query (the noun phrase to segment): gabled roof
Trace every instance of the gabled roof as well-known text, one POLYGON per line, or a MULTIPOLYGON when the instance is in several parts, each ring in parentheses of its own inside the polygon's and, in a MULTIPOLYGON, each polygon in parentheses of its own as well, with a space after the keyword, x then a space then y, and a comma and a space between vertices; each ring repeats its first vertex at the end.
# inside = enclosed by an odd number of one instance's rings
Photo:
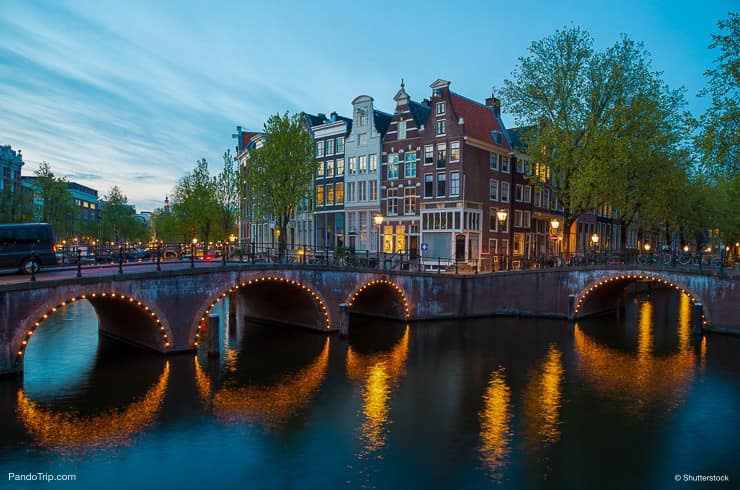
POLYGON ((320 125, 324 123, 325 115, 315 115, 308 113, 305 112, 303 113, 310 128, 311 127, 320 125))
POLYGON ((465 135, 495 146, 499 146, 511 151, 511 143, 501 120, 497 117, 492 108, 479 103, 458 94, 450 92, 450 100, 455 114, 459 117, 463 118, 464 122, 463 126, 465 135), (498 145, 495 141, 493 135, 494 130, 502 134, 502 144, 498 145))
POLYGON ((417 128, 425 124, 429 115, 431 109, 430 107, 412 100, 409 100, 408 104, 410 112, 411 112, 417 127, 417 128))
POLYGON ((253 138, 253 137, 259 134, 262 134, 259 132, 241 132, 241 139, 242 137, 241 146, 242 150, 247 149, 251 149, 254 145, 254 143, 249 141, 253 138))
POLYGON ((374 124, 377 132, 384 136, 390 124, 392 117, 392 115, 381 111, 374 108, 373 113, 374 124))

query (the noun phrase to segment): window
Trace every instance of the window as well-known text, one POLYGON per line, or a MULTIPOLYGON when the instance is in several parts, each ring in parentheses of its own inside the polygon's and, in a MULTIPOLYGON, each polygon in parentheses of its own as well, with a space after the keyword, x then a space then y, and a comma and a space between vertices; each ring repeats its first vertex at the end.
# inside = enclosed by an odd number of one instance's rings
POLYGON ((316 177, 319 178, 323 178, 324 176, 324 163, 323 161, 319 161, 318 164, 316 177))
POLYGON ((498 209, 496 208, 490 208, 489 221, 489 230, 494 232, 497 231, 498 226, 498 222, 497 213, 498 209))
POLYGON ((502 145, 502 141, 503 137, 502 133, 498 131, 493 131, 493 136, 494 140, 497 145, 502 145))
POLYGON ((416 171, 416 152, 406 152, 405 155, 405 165, 404 178, 415 178, 417 174, 416 171))
POLYGON ((334 175, 334 160, 327 160, 326 163, 326 177, 333 177, 334 175))
POLYGON ((367 157, 364 155, 360 156, 359 157, 359 173, 362 174, 367 172, 367 157))
POLYGON ((387 213, 390 217, 398 214, 398 209, 397 196, 398 194, 397 189, 387 189, 387 213))
POLYGON ((316 198, 317 206, 323 206, 324 204, 324 185, 320 185, 316 187, 316 198))
POLYGON ((494 153, 490 153, 490 157, 489 166, 491 170, 498 170, 498 154, 494 153))
POLYGON ((316 144, 316 157, 323 157, 324 155, 324 141, 317 141, 316 144))
POLYGON ((441 115, 445 113, 446 108, 445 106, 445 102, 437 102, 436 105, 436 113, 437 115, 441 115))
POLYGON ((517 159, 516 166, 516 172, 519 173, 524 173, 524 161, 521 159, 517 159))
POLYGON ((523 188, 522 202, 526 202, 527 203, 531 202, 531 186, 527 185, 526 184, 523 188))
POLYGON ((336 140, 336 154, 343 154, 344 152, 345 142, 345 138, 343 137, 338 137, 336 140))
POLYGON ((336 175, 339 176, 343 176, 344 174, 344 159, 337 159, 336 162, 336 175))
POLYGON ((404 190, 404 215, 411 215, 415 214, 416 208, 416 192, 414 187, 406 187, 404 190))
POLYGON ((513 255, 522 255, 524 247, 524 234, 520 233, 514 233, 513 255))
POLYGON ((390 179, 398 179, 399 169, 399 159, 398 154, 393 153, 388 155, 388 159, 387 178, 390 179))
POLYGON ((362 146, 367 145, 367 133, 360 133, 358 136, 358 145, 362 146))
POLYGON ((369 172, 373 172, 377 171, 377 154, 370 154, 369 156, 368 154, 369 168, 369 172))
POLYGON ((326 184, 326 203, 328 206, 334 204, 334 186, 330 184, 326 184))
POLYGON ((500 165, 501 171, 507 173, 511 172, 510 171, 509 162, 509 157, 504 155, 499 155, 500 165))
POLYGON ((368 123, 368 117, 367 113, 365 109, 359 109, 358 108, 356 117, 358 124, 358 126, 366 126, 368 123))
POLYGON ((542 191, 539 189, 535 188, 534 195, 534 206, 537 207, 541 207, 542 199, 542 191))
POLYGON ((447 134, 446 133, 446 121, 444 120, 440 120, 436 122, 437 133, 435 133, 439 136, 447 134))
POLYGON ((349 157, 349 174, 352 175, 357 174, 356 157, 349 157))
POLYGON ((542 207, 546 209, 549 207, 550 203, 550 190, 548 189, 544 189, 543 192, 543 198, 542 207))
POLYGON ((450 196, 458 196, 460 192, 460 172, 452 172, 450 175, 450 196))
POLYGON ((434 149, 433 145, 425 145, 424 150, 424 165, 430 165, 434 163, 434 149))
POLYGON ((433 174, 425 174, 424 179, 424 196, 425 198, 429 198, 433 197, 433 185, 434 183, 433 178, 433 174))
POLYGON ((367 182, 365 181, 360 181, 362 182, 358 182, 358 200, 361 201, 366 201, 367 199, 367 182))
POLYGON ((399 140, 406 139, 406 133, 407 125, 406 121, 399 121, 398 124, 398 128, 397 139, 399 140))
POLYGON ((493 201, 498 201, 498 180, 494 179, 490 179, 489 182, 489 186, 490 200, 493 201))
POLYGON ((446 144, 442 143, 437 145, 437 168, 444 168, 446 164, 447 155, 446 144))
POLYGON ((438 174, 437 175, 437 197, 444 197, 446 193, 446 174, 442 173, 438 174))
POLYGON ((498 246, 497 239, 489 239, 489 254, 498 254, 498 246))
POLYGON ((347 189, 348 193, 348 202, 355 202, 356 200, 356 191, 355 193, 356 187, 356 183, 354 182, 349 182, 348 185, 347 189))
POLYGON ((369 200, 376 201, 378 198, 378 181, 374 180, 373 181, 369 181, 370 186, 369 200))
POLYGON ((509 202, 509 198, 510 184, 507 182, 501 182, 501 187, 500 198, 501 202, 509 202))
POLYGON ((343 182, 339 182, 335 184, 335 194, 336 204, 340 205, 344 203, 344 184, 343 182))
POLYGON ((524 186, 520 184, 516 184, 515 189, 515 199, 518 203, 523 201, 523 188, 524 186))
POLYGON ((335 141, 333 138, 325 141, 325 152, 326 156, 330 156, 334 154, 335 145, 335 141))
POLYGON ((515 210, 514 213, 514 226, 517 227, 522 227, 522 219, 523 211, 521 210, 515 210))
POLYGON ((450 161, 452 162, 456 162, 460 160, 460 142, 452 142, 450 145, 450 161))
POLYGON ((502 254, 506 254, 508 253, 509 245, 509 240, 507 239, 502 239, 501 242, 501 252, 502 254))

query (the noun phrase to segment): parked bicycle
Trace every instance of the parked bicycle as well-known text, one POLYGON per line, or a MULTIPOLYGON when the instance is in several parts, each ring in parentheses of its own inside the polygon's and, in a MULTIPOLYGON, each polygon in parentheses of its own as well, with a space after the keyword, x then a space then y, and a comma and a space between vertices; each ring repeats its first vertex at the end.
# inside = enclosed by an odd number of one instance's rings
POLYGON ((664 265, 679 264, 684 265, 688 265, 692 263, 692 258, 691 254, 684 252, 672 251, 668 251, 663 253, 662 259, 664 265))
POLYGON ((660 263, 657 255, 651 252, 647 253, 643 253, 637 256, 637 262, 642 265, 651 265, 660 263))

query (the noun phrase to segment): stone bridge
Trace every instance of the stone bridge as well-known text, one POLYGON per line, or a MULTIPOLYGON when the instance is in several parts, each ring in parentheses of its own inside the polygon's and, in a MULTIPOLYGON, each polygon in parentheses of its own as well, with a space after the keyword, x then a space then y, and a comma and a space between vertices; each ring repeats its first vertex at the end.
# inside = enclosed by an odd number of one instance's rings
POLYGON ((698 327, 707 330, 740 333, 740 281, 736 276, 699 274, 684 271, 625 268, 563 268, 461 275, 354 269, 333 269, 293 266, 228 265, 223 267, 165 269, 117 274, 113 271, 95 276, 44 279, 39 281, 0 285, 0 375, 22 371, 24 351, 35 330, 58 310, 75 301, 88 300, 98 315, 100 331, 104 334, 164 353, 191 350, 197 346, 199 332, 208 316, 221 313, 225 297, 233 301, 237 315, 302 326, 324 332, 348 333, 350 313, 388 318, 415 320, 504 315, 534 316, 575 319, 617 309, 626 287, 632 283, 646 281, 673 288, 688 295, 703 316, 698 327))

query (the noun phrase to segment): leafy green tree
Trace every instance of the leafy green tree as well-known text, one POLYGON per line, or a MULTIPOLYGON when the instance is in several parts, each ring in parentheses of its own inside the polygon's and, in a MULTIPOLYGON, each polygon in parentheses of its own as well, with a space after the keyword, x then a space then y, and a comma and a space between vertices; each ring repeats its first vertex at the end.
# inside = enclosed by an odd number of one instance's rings
POLYGON ((287 226, 299 203, 312 194, 312 178, 318 166, 313 154, 313 144, 312 139, 299 114, 290 115, 287 111, 284 115, 277 114, 270 116, 264 126, 266 144, 250 152, 246 178, 249 204, 256 215, 275 220, 279 229, 279 252, 281 259, 286 251, 287 226))
POLYGON ((74 217, 80 212, 67 188, 67 182, 65 178, 55 177, 48 162, 42 162, 38 170, 34 172, 36 178, 34 184, 41 206, 40 221, 51 224, 56 236, 62 238, 70 238, 74 232, 74 217))
POLYGON ((216 178, 215 185, 216 194, 215 195, 219 210, 219 225, 222 233, 220 238, 223 239, 236 232, 236 224, 238 216, 240 203, 243 196, 243 177, 239 169, 234 157, 228 149, 223 156, 224 166, 221 172, 216 178))
POLYGON ((202 242, 206 242, 213 237, 212 234, 219 222, 219 206, 216 197, 216 180, 209 175, 208 163, 204 158, 196 163, 195 169, 180 179, 174 190, 173 196, 172 209, 188 239, 197 238, 202 242))
POLYGON ((177 218, 176 214, 169 210, 157 209, 152 213, 152 224, 154 229, 156 240, 168 243, 187 242, 188 238, 181 224, 177 218))
POLYGON ((21 192, 12 192, 13 190, 10 186, 6 186, 0 193, 0 222, 7 223, 15 223, 30 222, 34 221, 33 206, 33 193, 25 191, 27 189, 21 189, 21 192))
POLYGON ((102 209, 102 222, 103 238, 106 240, 111 240, 117 243, 128 241, 132 242, 149 240, 146 225, 135 218, 136 213, 133 205, 129 204, 127 196, 123 194, 118 186, 113 186, 104 198, 104 203, 102 209))

